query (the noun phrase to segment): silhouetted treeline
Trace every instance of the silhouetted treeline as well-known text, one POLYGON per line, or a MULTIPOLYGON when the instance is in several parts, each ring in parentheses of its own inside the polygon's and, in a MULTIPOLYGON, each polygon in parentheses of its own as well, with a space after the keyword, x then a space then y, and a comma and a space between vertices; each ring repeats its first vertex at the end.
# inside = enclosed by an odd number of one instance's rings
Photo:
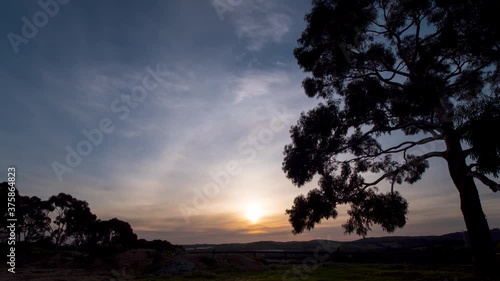
MULTIPOLYGON (((16 189, 15 196, 16 239, 17 245, 28 246, 59 250, 68 248, 96 255, 115 254, 129 249, 140 248, 152 249, 160 251, 170 251, 174 252, 183 249, 179 246, 174 246, 170 242, 162 240, 147 241, 143 239, 138 239, 131 226, 128 222, 115 218, 108 220, 100 220, 92 213, 88 203, 65 193, 51 196, 48 200, 43 200, 35 196, 21 196, 16 189)), ((7 203, 7 199, 9 192, 9 184, 3 181, 0 185, 0 197, 2 201, 1 208, 2 218, 0 222, 0 242, 5 246, 10 234, 7 228, 9 215, 7 203)))

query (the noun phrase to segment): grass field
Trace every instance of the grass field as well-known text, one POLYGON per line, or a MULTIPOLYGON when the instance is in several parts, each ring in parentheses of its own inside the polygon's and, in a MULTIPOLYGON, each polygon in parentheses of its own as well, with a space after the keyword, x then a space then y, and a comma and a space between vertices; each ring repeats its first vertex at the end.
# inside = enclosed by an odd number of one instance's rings
POLYGON ((386 265, 372 264, 368 265, 352 264, 323 264, 316 267, 311 266, 304 268, 300 265, 292 266, 274 266, 269 270, 261 272, 233 272, 229 273, 205 272, 201 272, 195 273, 181 277, 171 278, 165 278, 153 277, 138 279, 143 281, 184 280, 189 280, 194 281, 201 280, 244 281, 299 281, 303 280, 314 281, 341 281, 345 280, 374 281, 417 280, 426 281, 454 281, 479 280, 470 273, 471 268, 434 268, 427 266, 425 267, 413 265, 386 265))

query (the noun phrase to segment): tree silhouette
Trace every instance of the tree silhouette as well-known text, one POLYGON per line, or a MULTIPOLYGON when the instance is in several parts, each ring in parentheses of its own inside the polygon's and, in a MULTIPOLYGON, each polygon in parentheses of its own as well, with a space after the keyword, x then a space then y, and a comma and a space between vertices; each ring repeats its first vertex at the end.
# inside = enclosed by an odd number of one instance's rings
POLYGON ((54 244, 58 247, 65 243, 69 238, 74 245, 79 246, 89 238, 89 230, 96 219, 95 215, 91 213, 90 209, 86 201, 79 200, 68 194, 60 193, 58 195, 51 196, 48 201, 55 215, 55 218, 53 222, 54 226, 51 231, 51 235, 54 241, 54 244))
POLYGON ((119 245, 125 248, 132 248, 137 241, 137 236, 128 222, 123 221, 116 218, 105 221, 97 220, 94 225, 92 229, 93 233, 93 243, 99 246, 104 247, 108 247, 112 245, 119 245))
POLYGON ((51 196, 48 201, 55 213, 55 218, 53 222, 54 226, 51 231, 51 235, 54 240, 54 244, 58 247, 62 245, 66 240, 68 238, 66 232, 68 222, 67 215, 68 211, 72 208, 72 205, 75 200, 71 195, 63 193, 59 193, 56 197, 56 195, 51 196))
POLYGON ((52 206, 46 201, 44 201, 35 196, 31 197, 27 196, 18 196, 19 199, 17 203, 17 210, 18 210, 20 219, 18 220, 19 226, 18 234, 19 236, 18 240, 22 239, 27 242, 35 242, 45 237, 51 230, 50 225, 51 221, 49 214, 52 210, 52 206))
POLYGON ((349 219, 343 226, 346 232, 365 236, 372 225, 378 224, 389 233, 405 225, 409 203, 395 189, 395 184, 414 183, 420 179, 429 166, 428 159, 439 158, 447 162, 449 173, 460 195, 460 205, 468 232, 479 272, 491 274, 494 264, 494 249, 488 224, 482 209, 475 181, 479 180, 496 193, 500 187, 491 177, 497 177, 500 169, 500 142, 489 133, 500 126, 499 72, 500 20, 497 1, 437 0, 314 0, 312 10, 305 18, 308 25, 299 40, 294 54, 301 68, 312 75, 302 82, 306 95, 325 100, 317 108, 302 114, 297 124, 290 129, 292 143, 285 147, 283 169, 289 179, 299 187, 312 180, 315 175, 319 175, 319 188, 313 189, 305 196, 296 197, 292 208, 286 211, 296 234, 311 229, 322 220, 337 217, 336 205, 350 204, 349 219), (395 145, 383 145, 379 138, 389 136, 395 145), (383 180, 389 183, 383 192, 383 180))
POLYGON ((73 243, 76 247, 80 247, 84 244, 88 243, 90 238, 91 234, 92 225, 96 222, 97 217, 91 211, 87 202, 75 199, 71 205, 71 208, 67 210, 65 219, 67 223, 66 231, 66 235, 72 238, 73 243))
MULTIPOLYGON (((128 249, 137 248, 153 249, 160 253, 181 251, 183 247, 173 245, 169 242, 164 240, 147 241, 143 239, 139 240, 129 223, 115 218, 108 220, 99 220, 91 211, 88 202, 75 198, 68 194, 62 193, 52 196, 46 202, 35 196, 21 196, 16 188, 14 191, 17 221, 16 226, 16 241, 28 242, 27 247, 33 247, 33 242, 37 242, 37 246, 50 250, 55 246, 57 251, 61 247, 75 246, 77 250, 88 252, 94 258, 100 256, 111 256, 128 249)), ((0 223, 0 242, 4 242, 4 247, 9 246, 5 242, 9 237, 8 223, 7 219, 12 218, 9 214, 6 203, 0 210, 0 215, 3 219, 0 223)), ((7 202, 11 187, 6 181, 0 184, 0 198, 7 202)))

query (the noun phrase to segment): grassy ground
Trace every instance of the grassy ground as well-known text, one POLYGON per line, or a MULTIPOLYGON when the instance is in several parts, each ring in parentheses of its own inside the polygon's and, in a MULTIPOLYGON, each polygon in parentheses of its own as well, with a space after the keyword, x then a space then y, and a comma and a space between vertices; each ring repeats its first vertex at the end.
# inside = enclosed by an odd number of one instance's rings
POLYGON ((471 269, 467 268, 438 268, 424 267, 412 265, 382 265, 372 264, 368 265, 352 264, 323 264, 316 267, 312 265, 305 268, 301 265, 293 266, 273 266, 272 269, 262 272, 245 272, 219 273, 215 272, 195 273, 183 277, 171 278, 162 278, 154 277, 139 279, 143 281, 186 280, 196 281, 201 280, 242 281, 300 281, 304 280, 311 281, 341 281, 345 280, 374 281, 419 280, 424 281, 466 281, 479 280, 470 273, 471 269))

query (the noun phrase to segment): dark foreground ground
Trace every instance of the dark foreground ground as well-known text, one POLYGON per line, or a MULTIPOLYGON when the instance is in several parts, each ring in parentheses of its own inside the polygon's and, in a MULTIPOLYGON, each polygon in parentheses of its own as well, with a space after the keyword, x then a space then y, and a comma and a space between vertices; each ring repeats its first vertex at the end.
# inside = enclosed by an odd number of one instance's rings
POLYGON ((141 280, 145 281, 190 280, 194 281, 198 280, 251 281, 278 281, 307 280, 311 281, 342 280, 390 281, 402 280, 451 281, 482 280, 473 276, 468 269, 451 267, 445 268, 425 268, 408 265, 358 264, 336 264, 326 263, 316 267, 304 269, 286 265, 273 266, 263 271, 197 271, 174 277, 145 276, 137 277, 130 275, 125 271, 115 271, 111 272, 101 271, 89 272, 84 270, 66 269, 48 269, 24 270, 14 275, 0 274, 1 280, 17 280, 58 281, 109 281, 141 280))
POLYGON ((268 281, 307 280, 311 281, 342 280, 390 281, 403 280, 434 280, 438 281, 451 280, 479 280, 463 268, 425 268, 408 265, 358 264, 337 264, 327 263, 322 264, 317 267, 309 267, 305 268, 289 266, 274 266, 268 270, 260 272, 220 273, 199 273, 189 276, 179 277, 172 279, 148 278, 138 279, 143 281, 178 280, 232 280, 236 281, 253 280, 268 281))
POLYGON ((408 265, 360 264, 336 264, 326 263, 314 268, 304 269, 286 265, 273 266, 266 270, 257 272, 253 271, 197 271, 180 276, 172 277, 147 276, 137 277, 130 275, 125 271, 115 271, 111 272, 101 271, 89 272, 84 270, 66 269, 49 269, 25 270, 13 275, 0 274, 1 280, 17 280, 58 281, 111 281, 140 280, 144 281, 207 280, 242 281, 248 280, 257 281, 283 281, 302 280, 317 281, 336 280, 340 281, 345 280, 387 281, 406 280, 452 281, 481 280, 470 273, 469 269, 452 267, 442 268, 427 268, 408 265))
POLYGON ((0 280, 47 281, 113 281, 140 280, 144 281, 189 280, 193 281, 202 280, 243 281, 247 280, 258 281, 303 281, 349 280, 384 281, 406 280, 453 281, 484 280, 473 275, 471 266, 462 265, 450 266, 403 264, 382 264, 338 263, 330 262, 318 264, 312 260, 306 260, 297 264, 264 264, 261 260, 250 257, 238 255, 217 256, 213 259, 204 255, 181 255, 168 258, 159 263, 150 258, 147 252, 138 250, 122 255, 111 263, 96 261, 86 266, 78 265, 71 261, 66 263, 49 261, 16 268, 16 274, 8 273, 4 267, 0 275, 0 280))

